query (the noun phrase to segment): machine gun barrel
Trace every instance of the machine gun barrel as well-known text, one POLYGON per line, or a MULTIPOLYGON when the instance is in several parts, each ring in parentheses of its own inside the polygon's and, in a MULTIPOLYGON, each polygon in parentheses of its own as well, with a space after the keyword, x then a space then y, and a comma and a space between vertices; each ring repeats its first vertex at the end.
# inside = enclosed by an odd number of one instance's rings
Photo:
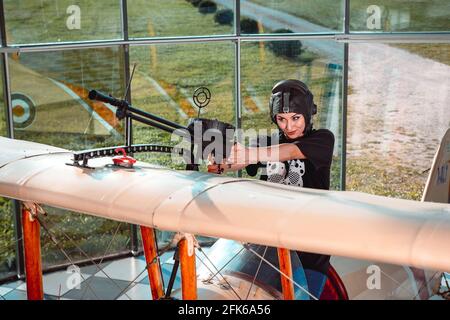
POLYGON ((198 158, 206 159, 205 151, 212 142, 217 144, 211 152, 219 163, 228 158, 234 141, 234 135, 235 127, 230 124, 216 120, 197 118, 191 120, 187 127, 133 107, 125 100, 119 99, 92 89, 89 93, 89 99, 105 102, 117 107, 116 116, 119 119, 129 118, 167 132, 176 134, 189 140, 191 144, 191 163, 197 163, 198 158), (210 130, 210 138, 205 140, 205 133, 210 130), (197 155, 193 154, 195 145, 200 146, 197 150, 197 155), (216 142, 216 136, 222 136, 222 139, 216 142), (229 129, 231 134, 226 134, 229 129), (197 127, 201 130, 196 130, 197 127))
POLYGON ((153 126, 168 132, 173 132, 178 129, 188 130, 187 128, 179 124, 157 116, 153 114, 140 110, 131 106, 127 101, 115 98, 111 96, 95 90, 91 90, 89 93, 89 99, 99 101, 110 104, 118 108, 116 115, 119 119, 124 119, 122 118, 128 117, 132 118, 132 119, 148 125, 153 126))

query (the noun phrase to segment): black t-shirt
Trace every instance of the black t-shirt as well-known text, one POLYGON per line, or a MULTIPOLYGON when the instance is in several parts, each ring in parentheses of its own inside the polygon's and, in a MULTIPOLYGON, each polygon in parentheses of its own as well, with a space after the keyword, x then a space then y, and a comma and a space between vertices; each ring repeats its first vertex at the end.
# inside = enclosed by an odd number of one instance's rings
MULTIPOLYGON (((329 190, 330 184, 330 172, 334 147, 334 134, 330 131, 323 128, 318 130, 313 130, 307 135, 297 139, 291 140, 285 138, 284 134, 279 134, 279 144, 288 143, 295 143, 307 159, 298 159, 282 162, 268 162, 261 175, 261 179, 271 182, 310 188, 329 190)), ((298 252, 302 264, 305 269, 311 269, 326 274, 328 270, 330 256, 303 252, 298 252)), ((267 145, 271 145, 272 139, 267 139, 267 145)), ((264 145, 258 143, 259 147, 264 145)))
POLYGON ((307 158, 303 160, 294 160, 288 161, 289 166, 288 175, 292 176, 291 172, 300 167, 302 175, 303 184, 298 186, 308 188, 328 190, 330 189, 330 179, 331 161, 333 160, 334 140, 334 136, 331 131, 324 129, 314 130, 308 135, 295 140, 289 140, 284 137, 284 135, 280 136, 280 144, 285 143, 294 143, 307 158))

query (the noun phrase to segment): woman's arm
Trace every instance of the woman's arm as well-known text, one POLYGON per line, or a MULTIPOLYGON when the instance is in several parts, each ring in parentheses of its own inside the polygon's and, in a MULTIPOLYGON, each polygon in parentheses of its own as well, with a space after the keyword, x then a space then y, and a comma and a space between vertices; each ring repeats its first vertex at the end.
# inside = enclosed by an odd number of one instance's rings
POLYGON ((282 162, 295 159, 304 159, 306 158, 300 150, 295 144, 289 143, 282 144, 265 147, 250 147, 248 148, 238 143, 233 146, 231 150, 230 156, 226 162, 232 164, 244 165, 255 164, 259 162, 282 162))
POLYGON ((306 159, 305 155, 301 151, 295 144, 291 143, 285 143, 283 144, 275 145, 267 147, 261 147, 247 148, 248 150, 249 164, 260 162, 282 162, 295 159, 306 159))
POLYGON ((231 171, 237 171, 242 169, 251 164, 255 164, 259 162, 282 162, 295 159, 306 159, 305 155, 300 150, 295 144, 288 143, 266 147, 246 147, 241 144, 237 143, 231 148, 230 156, 225 164, 218 165, 210 163, 208 166, 208 172, 221 173, 231 171))
POLYGON ((232 171, 238 171, 243 169, 248 165, 238 164, 208 164, 207 168, 209 173, 213 173, 220 174, 232 171))
POLYGON ((214 157, 210 154, 208 157, 208 163, 207 168, 209 173, 213 173, 220 174, 231 171, 238 171, 243 169, 248 165, 244 164, 232 164, 226 163, 216 164, 215 161, 214 157))

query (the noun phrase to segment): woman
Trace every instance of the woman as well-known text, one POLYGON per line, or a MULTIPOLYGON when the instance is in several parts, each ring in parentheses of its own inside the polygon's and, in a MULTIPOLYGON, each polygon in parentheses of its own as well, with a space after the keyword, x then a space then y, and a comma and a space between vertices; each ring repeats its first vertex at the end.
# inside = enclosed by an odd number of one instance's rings
MULTIPOLYGON (((266 163, 266 169, 261 178, 270 182, 303 187, 328 190, 330 185, 330 174, 334 145, 334 136, 331 131, 324 129, 314 130, 312 118, 317 112, 317 107, 314 103, 312 93, 304 83, 298 80, 285 80, 278 83, 273 87, 269 105, 271 119, 277 126, 279 130, 279 143, 271 145, 270 141, 266 146, 259 144, 255 147, 246 147, 238 143, 232 147, 230 156, 226 164, 211 164, 207 167, 209 172, 221 173, 245 168, 249 169, 256 164, 266 163)), ((305 271, 309 289, 316 297, 319 297, 325 283, 329 265, 329 256, 302 252, 298 252, 299 257, 305 271)))

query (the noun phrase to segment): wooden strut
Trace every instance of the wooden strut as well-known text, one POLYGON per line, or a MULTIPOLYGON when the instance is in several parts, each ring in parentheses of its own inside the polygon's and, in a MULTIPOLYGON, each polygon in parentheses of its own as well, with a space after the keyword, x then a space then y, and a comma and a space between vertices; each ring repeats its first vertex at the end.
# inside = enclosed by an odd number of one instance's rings
POLYGON ((154 229, 142 226, 140 226, 145 256, 148 267, 147 268, 152 296, 154 300, 160 300, 164 295, 163 284, 161 270, 158 261, 154 261, 157 256, 158 252, 156 244, 155 235, 154 229))
POLYGON ((28 300, 43 300, 44 296, 42 272, 40 236, 40 226, 38 220, 34 219, 30 211, 22 204, 22 217, 23 233, 25 257, 25 267, 27 291, 27 296, 28 300))
POLYGON ((179 254, 181 270, 182 296, 182 300, 197 300, 197 287, 196 264, 195 248, 193 244, 188 241, 185 237, 178 243, 179 249, 179 254))
MULTIPOLYGON (((293 277, 292 266, 291 261, 290 250, 282 248, 278 248, 278 255, 279 261, 280 271, 292 279, 293 277)), ((295 296, 294 291, 294 286, 292 281, 287 278, 282 274, 280 274, 281 278, 282 290, 283 296, 285 300, 294 300, 295 296)))

